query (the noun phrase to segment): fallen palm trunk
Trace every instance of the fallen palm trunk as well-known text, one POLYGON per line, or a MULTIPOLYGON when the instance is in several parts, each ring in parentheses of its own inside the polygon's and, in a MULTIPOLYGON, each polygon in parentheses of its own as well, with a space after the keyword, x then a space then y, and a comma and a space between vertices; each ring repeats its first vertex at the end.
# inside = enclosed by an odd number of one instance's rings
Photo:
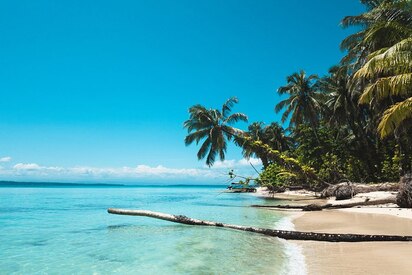
POLYGON ((371 200, 373 201, 368 200, 363 202, 356 202, 341 204, 329 204, 331 203, 319 205, 321 204, 296 205, 252 205, 252 207, 263 208, 267 208, 290 209, 295 209, 305 211, 320 211, 324 209, 337 209, 350 208, 360 206, 369 206, 385 204, 392 203, 396 204, 396 202, 395 198, 388 198, 390 199, 371 200))
POLYGON ((174 215, 163 213, 144 210, 137 210, 117 209, 109 208, 108 213, 121 215, 144 216, 169 221, 183 224, 220 227, 243 231, 252 232, 284 239, 293 240, 308 240, 317 241, 340 242, 357 242, 380 241, 412 241, 412 236, 381 235, 342 234, 317 233, 311 232, 289 231, 282 230, 266 229, 261 228, 227 224, 209 221, 194 219, 181 215, 174 215))

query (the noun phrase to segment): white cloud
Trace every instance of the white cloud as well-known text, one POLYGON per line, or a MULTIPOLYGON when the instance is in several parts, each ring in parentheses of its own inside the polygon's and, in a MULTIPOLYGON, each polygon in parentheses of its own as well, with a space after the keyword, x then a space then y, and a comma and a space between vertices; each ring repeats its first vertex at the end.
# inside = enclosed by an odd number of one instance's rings
POLYGON ((260 159, 258 158, 254 158, 246 159, 244 158, 239 161, 239 165, 243 166, 247 166, 251 164, 255 166, 263 165, 262 164, 262 163, 260 159))
POLYGON ((12 158, 8 156, 4 157, 2 157, 0 158, 0 162, 10 162, 12 158))
POLYGON ((246 166, 250 166, 250 164, 257 166, 262 165, 262 164, 261 160, 257 158, 253 158, 247 159, 243 158, 243 159, 237 161, 235 160, 231 160, 217 161, 212 167, 212 168, 217 169, 224 169, 222 168, 230 169, 243 168, 246 166))
POLYGON ((170 168, 160 165, 156 166, 140 165, 133 167, 126 166, 124 167, 108 167, 104 168, 80 166, 72 167, 41 166, 35 163, 18 163, 11 167, 0 169, 0 175, 17 176, 29 176, 34 178, 39 177, 45 178, 46 177, 68 179, 72 178, 81 179, 139 179, 150 178, 154 179, 158 178, 162 179, 169 178, 173 179, 186 178, 194 178, 198 177, 203 178, 219 178, 220 175, 211 171, 211 169, 177 168, 170 168))
POLYGON ((23 163, 19 163, 15 165, 14 164, 13 169, 18 170, 38 170, 42 168, 42 167, 35 163, 29 163, 25 164, 23 163))
POLYGON ((236 164, 236 161, 234 160, 226 160, 222 161, 216 161, 212 167, 213 168, 217 169, 228 168, 234 168, 236 164))
POLYGON ((196 181, 224 183, 228 178, 227 173, 228 169, 236 169, 238 173, 247 175, 255 173, 249 164, 249 160, 254 165, 259 165, 261 160, 255 159, 246 160, 242 159, 240 160, 233 160, 219 161, 211 168, 205 166, 201 168, 174 168, 166 167, 162 165, 152 166, 142 164, 135 166, 113 167, 97 167, 79 166, 71 167, 43 166, 36 163, 18 163, 13 166, 3 167, 0 171, 0 176, 10 179, 47 180, 63 180, 67 181, 72 180, 131 180, 150 180, 154 181, 159 180, 172 180, 196 182, 196 181))

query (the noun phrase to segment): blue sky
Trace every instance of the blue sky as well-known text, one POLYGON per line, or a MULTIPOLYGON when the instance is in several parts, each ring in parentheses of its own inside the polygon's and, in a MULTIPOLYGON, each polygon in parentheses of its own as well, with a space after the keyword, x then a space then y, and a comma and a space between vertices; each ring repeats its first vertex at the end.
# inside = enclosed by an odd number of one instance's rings
POLYGON ((230 167, 245 169, 249 165, 242 160, 239 148, 230 147, 226 163, 218 163, 218 168, 206 169, 196 158, 196 146, 185 147, 183 141, 186 131, 181 127, 190 106, 199 103, 209 107, 219 107, 228 97, 237 96, 240 101, 235 110, 246 113, 251 121, 279 121, 279 116, 272 111, 277 101, 276 89, 285 83, 286 76, 301 69, 322 75, 342 57, 338 44, 352 30, 341 30, 339 23, 343 16, 357 14, 364 11, 358 0, 220 1, 40 1, 13 1, 5 0, 0 2, 0 92, 2 96, 0 103, 0 180, 29 180, 157 182, 196 182, 223 183, 223 171, 230 167))

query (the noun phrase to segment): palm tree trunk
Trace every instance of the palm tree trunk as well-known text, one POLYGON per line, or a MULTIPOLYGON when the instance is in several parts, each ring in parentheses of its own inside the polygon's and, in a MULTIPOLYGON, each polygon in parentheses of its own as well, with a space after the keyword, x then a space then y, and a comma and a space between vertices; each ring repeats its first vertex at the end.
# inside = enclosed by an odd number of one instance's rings
POLYGON ((163 213, 144 210, 138 210, 116 209, 110 208, 107 213, 122 215, 143 216, 189 225, 207 226, 225 228, 242 231, 251 232, 284 239, 295 240, 309 240, 316 241, 339 242, 356 242, 379 241, 412 241, 412 236, 382 235, 371 235, 349 234, 338 234, 320 233, 280 230, 268 229, 221 223, 217 222, 194 219, 181 215, 174 215, 163 213))
POLYGON ((246 136, 244 132, 238 129, 234 129, 234 132, 229 132, 221 129, 226 133, 240 139, 244 139, 244 142, 249 142, 249 145, 257 150, 261 150, 265 152, 268 160, 275 162, 283 166, 286 170, 300 175, 305 177, 308 181, 312 181, 314 182, 323 184, 325 186, 330 186, 330 184, 324 181, 317 176, 315 172, 309 169, 304 169, 302 165, 298 161, 283 154, 277 150, 273 150, 270 146, 260 141, 253 141, 247 136, 246 136))

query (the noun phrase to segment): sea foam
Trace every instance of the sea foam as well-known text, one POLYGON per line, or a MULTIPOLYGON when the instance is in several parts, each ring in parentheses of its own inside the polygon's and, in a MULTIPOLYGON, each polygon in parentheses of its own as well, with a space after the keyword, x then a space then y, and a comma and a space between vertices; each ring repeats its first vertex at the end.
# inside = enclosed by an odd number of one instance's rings
MULTIPOLYGON (((283 239, 279 239, 282 244, 283 244, 285 248, 285 252, 287 259, 287 264, 284 270, 281 271, 280 274, 294 275, 298 275, 307 274, 305 258, 303 251, 301 246, 297 244, 283 239)), ((292 231, 296 229, 292 221, 293 216, 286 216, 280 220, 276 224, 276 229, 281 230, 287 230, 292 231)))

